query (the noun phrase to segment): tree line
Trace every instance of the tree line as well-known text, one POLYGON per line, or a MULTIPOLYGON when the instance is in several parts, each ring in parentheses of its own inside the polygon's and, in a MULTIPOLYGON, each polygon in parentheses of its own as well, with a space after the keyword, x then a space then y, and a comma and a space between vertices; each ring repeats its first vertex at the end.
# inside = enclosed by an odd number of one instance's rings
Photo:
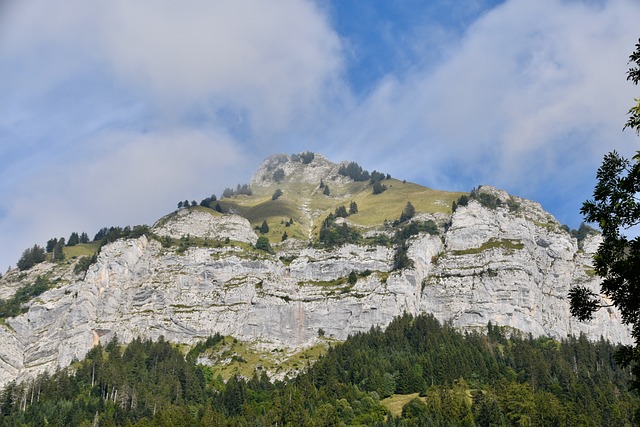
POLYGON ((206 426, 282 425, 311 426, 367 425, 376 426, 510 426, 533 425, 584 426, 629 426, 639 406, 638 397, 628 391, 629 370, 618 366, 613 357, 616 347, 605 341, 590 342, 583 336, 557 340, 525 336, 488 324, 488 333, 461 333, 449 325, 442 325, 430 315, 411 316, 406 314, 393 320, 385 331, 377 327, 350 337, 344 343, 332 345, 326 354, 296 377, 274 382, 263 371, 248 378, 233 376, 224 382, 210 367, 197 364, 198 357, 221 341, 222 337, 216 335, 197 345, 185 356, 179 349, 164 340, 136 339, 124 347, 115 339, 108 344, 95 346, 83 360, 68 368, 19 383, 11 382, 0 391, 0 425, 157 426, 173 425, 206 426), (419 393, 405 404, 400 415, 394 417, 384 405, 384 397, 419 393))

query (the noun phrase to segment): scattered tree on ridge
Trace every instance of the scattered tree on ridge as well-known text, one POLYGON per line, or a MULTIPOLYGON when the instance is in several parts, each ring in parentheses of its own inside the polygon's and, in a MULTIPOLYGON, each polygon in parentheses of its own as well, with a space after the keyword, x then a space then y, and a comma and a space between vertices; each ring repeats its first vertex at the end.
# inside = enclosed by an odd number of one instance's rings
POLYGON ((260 236, 257 241, 255 245, 255 248, 266 252, 271 253, 272 251, 268 238, 264 236, 260 236))
POLYGON ((406 221, 412 218, 415 214, 415 209, 409 200, 405 206, 402 212, 400 217, 400 221, 401 223, 406 221))
POLYGON ((299 156, 303 164, 308 164, 312 162, 315 157, 315 155, 314 153, 309 151, 307 151, 299 153, 299 156))
POLYGON ((80 241, 79 234, 76 232, 72 232, 68 240, 67 245, 68 246, 74 246, 80 243, 80 241))
POLYGON ((366 181, 370 179, 370 175, 368 171, 364 170, 357 162, 351 162, 346 165, 341 165, 338 171, 338 173, 344 176, 349 177, 355 181, 366 181))
POLYGON ((47 241, 46 248, 46 252, 49 253, 53 252, 53 250, 55 247, 57 243, 57 238, 52 238, 47 241))
POLYGON ((65 240, 62 236, 57 242, 56 246, 54 248, 53 252, 53 256, 52 256, 54 261, 59 261, 64 260, 65 256, 64 252, 65 240))
POLYGON ((375 195, 380 194, 387 190, 387 186, 385 185, 380 182, 377 182, 373 185, 372 192, 375 195))
POLYGON ((349 216, 349 215, 345 206, 343 205, 342 205, 335 209, 335 216, 345 218, 349 216))
POLYGON ((35 265, 44 261, 45 259, 45 250, 38 245, 34 245, 34 246, 23 251, 22 255, 17 264, 18 269, 22 271, 27 270, 31 268, 35 265))

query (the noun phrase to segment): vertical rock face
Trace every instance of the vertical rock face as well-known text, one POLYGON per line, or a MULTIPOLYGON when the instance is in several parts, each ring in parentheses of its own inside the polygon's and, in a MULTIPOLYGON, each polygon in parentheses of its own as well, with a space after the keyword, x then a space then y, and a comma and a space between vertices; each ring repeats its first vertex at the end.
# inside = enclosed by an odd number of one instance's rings
MULTIPOLYGON (((547 335, 557 338, 583 333, 593 340, 602 337, 617 342, 630 342, 629 332, 614 309, 602 310, 591 323, 580 323, 570 317, 566 296, 571 285, 584 284, 597 290, 599 282, 592 274, 591 255, 597 246, 597 236, 588 237, 580 246, 557 222, 536 203, 512 197, 500 191, 483 186, 482 191, 512 203, 490 209, 473 200, 457 209, 437 236, 424 233, 409 238, 407 253, 414 267, 393 272, 394 247, 350 244, 330 249, 318 249, 301 242, 287 242, 275 255, 246 247, 258 239, 247 220, 233 215, 220 216, 188 209, 160 221, 153 230, 157 237, 120 240, 103 247, 95 264, 82 276, 55 270, 53 263, 40 267, 43 273, 66 278, 58 286, 29 301, 27 313, 6 320, 0 327, 0 384, 70 363, 75 358, 82 358, 95 343, 111 339, 116 334, 123 343, 141 335, 189 344, 218 332, 270 346, 304 347, 315 342, 320 328, 329 336, 342 340, 352 333, 369 330, 373 325, 386 326, 394 316, 404 313, 432 313, 439 319, 464 328, 485 327, 489 321, 535 335, 547 335), (216 239, 230 238, 230 244, 197 245, 181 250, 161 244, 163 236, 216 239), (351 272, 357 273, 357 282, 347 280, 351 272)), ((15 287, 16 271, 2 277, 1 288, 15 287)))

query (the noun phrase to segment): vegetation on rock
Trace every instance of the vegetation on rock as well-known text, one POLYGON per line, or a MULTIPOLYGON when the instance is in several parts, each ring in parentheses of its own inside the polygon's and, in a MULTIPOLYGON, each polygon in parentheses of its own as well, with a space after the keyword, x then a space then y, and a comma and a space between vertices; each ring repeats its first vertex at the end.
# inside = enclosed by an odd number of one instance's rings
MULTIPOLYGON (((384 332, 378 327, 351 337, 344 343, 335 345, 313 365, 292 379, 273 382, 263 372, 247 377, 231 376, 226 382, 214 374, 214 367, 197 364, 199 355, 221 342, 222 336, 214 336, 192 348, 185 357, 181 351, 161 338, 157 341, 137 339, 122 347, 116 338, 105 346, 98 345, 74 366, 21 383, 11 382, 0 391, 1 425, 71 425, 154 426, 177 425, 210 426, 268 425, 307 425, 436 426, 459 425, 479 426, 554 425, 579 426, 630 425, 640 402, 624 387, 629 371, 618 367, 612 357, 616 348, 604 341, 592 343, 582 337, 556 341, 545 338, 533 339, 505 333, 502 328, 488 324, 488 334, 470 333, 464 335, 426 315, 415 317, 405 315, 394 320, 384 332), (400 411, 391 408, 391 402, 403 402, 400 411)), ((318 335, 322 340, 326 332, 319 328, 318 335)))

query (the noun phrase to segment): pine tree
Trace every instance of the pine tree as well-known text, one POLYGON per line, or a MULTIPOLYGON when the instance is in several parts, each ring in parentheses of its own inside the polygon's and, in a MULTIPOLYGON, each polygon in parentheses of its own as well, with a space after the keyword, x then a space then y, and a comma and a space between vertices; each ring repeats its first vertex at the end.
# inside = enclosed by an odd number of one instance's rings
POLYGON ((46 252, 49 253, 53 252, 54 249, 57 243, 57 239, 55 238, 53 238, 47 241, 46 249, 46 252))
POLYGON ((400 217, 400 222, 404 222, 412 218, 415 214, 415 209, 411 202, 407 202, 407 203, 400 217))
POLYGON ((81 242, 80 241, 79 234, 76 232, 72 232, 68 240, 67 245, 68 246, 74 246, 81 242))
POLYGON ((335 211, 335 216, 338 217, 346 218, 349 215, 344 205, 337 207, 335 211))
POLYGON ((377 182, 373 185, 372 192, 375 195, 380 194, 387 190, 387 186, 385 185, 380 182, 377 182))
POLYGON ((58 241, 53 251, 53 260, 55 261, 59 261, 64 260, 65 256, 64 252, 65 240, 62 236, 58 241))
POLYGON ((33 247, 25 250, 17 264, 17 266, 21 271, 29 269, 35 265, 45 260, 45 250, 41 247, 35 244, 33 247))
POLYGON ((271 253, 272 251, 268 238, 263 236, 260 236, 257 241, 255 245, 256 249, 262 250, 266 252, 271 253))

